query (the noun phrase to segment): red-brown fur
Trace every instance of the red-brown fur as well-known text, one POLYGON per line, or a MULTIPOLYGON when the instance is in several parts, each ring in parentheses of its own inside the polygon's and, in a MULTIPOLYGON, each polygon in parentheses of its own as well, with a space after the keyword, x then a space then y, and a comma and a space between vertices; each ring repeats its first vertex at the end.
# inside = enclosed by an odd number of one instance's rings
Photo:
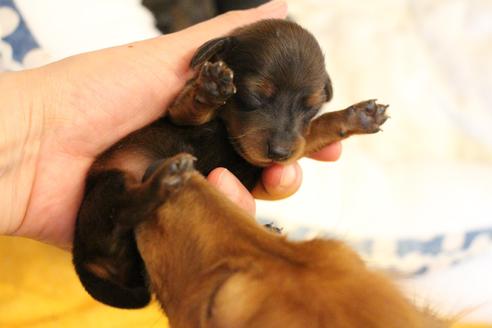
POLYGON ((209 185, 203 177, 189 167, 178 172, 171 172, 165 167, 176 161, 187 162, 191 161, 188 155, 179 155, 164 164, 160 178, 168 196, 156 213, 137 228, 137 244, 144 261, 153 290, 167 315, 171 326, 176 328, 199 327, 207 328, 278 327, 287 328, 316 327, 435 328, 449 325, 416 308, 385 275, 368 269, 359 256, 343 243, 336 240, 319 239, 303 242, 293 242, 257 224, 254 219, 209 185), (166 185, 166 178, 174 182, 171 187, 166 185))

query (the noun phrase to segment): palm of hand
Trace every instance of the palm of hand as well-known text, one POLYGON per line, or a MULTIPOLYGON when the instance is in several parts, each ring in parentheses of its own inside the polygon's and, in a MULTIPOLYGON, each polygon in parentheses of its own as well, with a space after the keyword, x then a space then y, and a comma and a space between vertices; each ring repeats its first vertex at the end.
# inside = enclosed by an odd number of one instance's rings
POLYGON ((27 212, 23 221, 18 224, 18 234, 65 246, 70 244, 75 217, 82 196, 85 177, 90 166, 98 154, 132 131, 144 126, 163 114, 165 109, 186 80, 186 66, 182 65, 179 53, 173 62, 156 64, 157 58, 148 55, 137 62, 135 58, 142 57, 137 53, 149 46, 138 44, 125 46, 77 56, 51 65, 41 70, 38 78, 46 81, 32 81, 39 84, 46 95, 58 95, 48 99, 43 96, 40 104, 32 109, 43 112, 43 124, 35 175, 27 212), (157 66, 162 69, 157 73, 150 70, 157 66), (67 82, 62 85, 55 85, 60 81, 67 82))

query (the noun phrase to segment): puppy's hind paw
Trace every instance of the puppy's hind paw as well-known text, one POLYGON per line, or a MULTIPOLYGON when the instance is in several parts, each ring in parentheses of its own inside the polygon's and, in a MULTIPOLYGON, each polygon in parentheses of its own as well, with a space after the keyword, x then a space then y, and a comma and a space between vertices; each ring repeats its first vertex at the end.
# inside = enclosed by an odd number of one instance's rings
POLYGON ((348 130, 353 133, 360 134, 364 134, 375 133, 381 131, 381 126, 389 117, 386 113, 386 109, 390 106, 376 103, 376 99, 370 99, 372 100, 363 101, 353 105, 346 109, 348 122, 348 130))
POLYGON ((191 174, 194 170, 194 163, 197 159, 195 157, 189 154, 185 153, 181 153, 165 161, 163 165, 162 170, 161 182, 163 187, 169 189, 173 189, 178 187, 187 181, 191 174))
POLYGON ((194 171, 194 165, 195 157, 186 153, 182 153, 170 158, 157 161, 151 165, 150 165, 145 174, 143 180, 145 183, 149 179, 150 187, 151 189, 161 193, 164 198, 166 196, 168 191, 176 190, 186 182, 194 171))

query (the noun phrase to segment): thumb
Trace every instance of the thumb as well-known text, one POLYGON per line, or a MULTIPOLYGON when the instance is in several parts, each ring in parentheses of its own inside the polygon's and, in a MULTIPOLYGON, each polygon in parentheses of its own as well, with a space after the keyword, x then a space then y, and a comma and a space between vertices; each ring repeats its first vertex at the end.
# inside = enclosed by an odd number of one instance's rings
POLYGON ((231 172, 224 168, 217 168, 209 174, 207 178, 209 182, 220 190, 230 200, 248 212, 249 214, 254 215, 255 213, 256 205, 254 199, 245 187, 241 183, 231 172))

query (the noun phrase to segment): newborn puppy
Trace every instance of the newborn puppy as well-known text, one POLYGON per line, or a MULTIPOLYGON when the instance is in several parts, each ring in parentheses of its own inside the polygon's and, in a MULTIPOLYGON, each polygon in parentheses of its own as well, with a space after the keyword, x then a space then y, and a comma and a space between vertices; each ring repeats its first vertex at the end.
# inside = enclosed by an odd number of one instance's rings
MULTIPOLYGON (((265 20, 236 30, 230 35, 209 41, 199 48, 190 64, 197 74, 185 87, 169 110, 167 116, 128 136, 101 155, 88 173, 84 198, 78 215, 74 239, 73 258, 75 268, 84 287, 97 300, 116 307, 133 308, 145 306, 150 300, 144 266, 135 243, 134 228, 142 219, 152 216, 166 198, 160 194, 161 181, 152 174, 168 158, 183 151, 197 157, 196 168, 205 176, 215 167, 225 167, 238 177, 245 186, 251 190, 259 180, 262 167, 277 163, 289 163, 303 156, 311 154, 331 143, 354 134, 376 133, 387 118, 385 111, 387 106, 377 104, 374 100, 364 101, 337 112, 326 113, 313 120, 323 104, 332 98, 332 86, 324 65, 321 49, 313 36, 295 23, 279 20, 265 20)), ((204 234, 203 239, 217 236, 204 234)), ((197 207, 196 216, 201 215, 197 207)))
POLYGON ((188 154, 180 154, 162 163, 149 179, 159 182, 158 193, 164 202, 136 228, 136 240, 150 279, 151 287, 168 318, 171 327, 230 328, 254 327, 259 328, 315 328, 319 327, 350 328, 370 327, 375 328, 428 328, 449 327, 448 323, 440 321, 412 305, 387 278, 380 274, 370 271, 356 254, 339 241, 318 239, 302 242, 291 242, 255 223, 254 219, 209 185, 204 178, 193 169, 193 157, 188 154))

